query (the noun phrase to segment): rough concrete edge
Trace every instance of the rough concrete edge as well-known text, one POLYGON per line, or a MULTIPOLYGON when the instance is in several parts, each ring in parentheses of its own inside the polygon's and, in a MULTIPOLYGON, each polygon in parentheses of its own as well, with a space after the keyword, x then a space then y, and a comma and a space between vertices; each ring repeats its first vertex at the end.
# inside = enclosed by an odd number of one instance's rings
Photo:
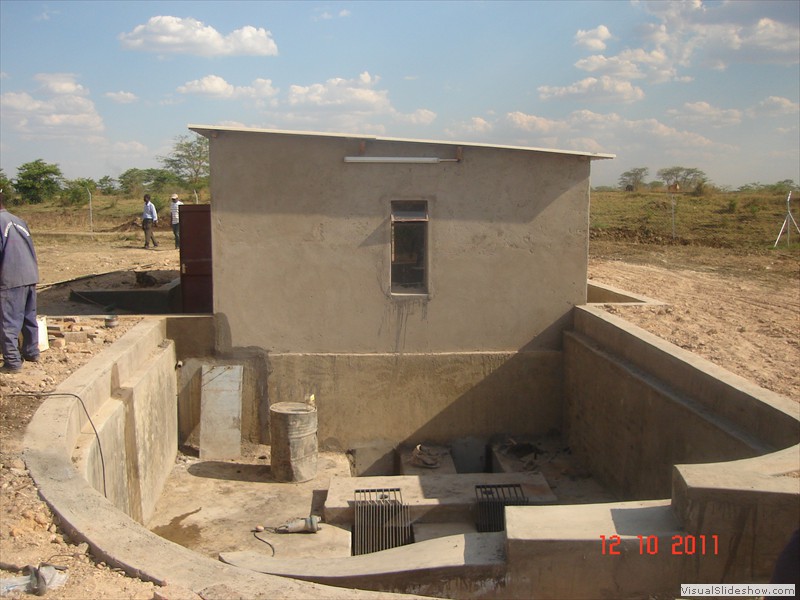
POLYGON ((630 306, 637 306, 650 305, 663 306, 667 305, 665 302, 629 292, 607 284, 603 284, 589 280, 587 283, 587 304, 592 305, 599 305, 610 304, 630 306), (608 299, 597 300, 598 295, 608 299))
POLYGON ((238 563, 256 571, 288 577, 296 577, 320 582, 324 581, 351 580, 359 578, 376 578, 389 574, 407 574, 410 578, 417 574, 428 576, 445 576, 463 567, 501 567, 505 572, 505 532, 488 532, 484 533, 465 533, 438 538, 363 555, 331 558, 323 562, 310 558, 278 559, 252 552, 229 552, 220 554, 221 560, 234 565, 238 563))
MULTIPOLYGON (((69 430, 68 422, 56 416, 77 411, 78 400, 67 395, 47 399, 33 417, 25 435, 23 449, 26 464, 41 496, 59 518, 64 529, 74 540, 88 543, 95 557, 123 570, 131 576, 162 585, 167 583, 179 585, 197 592, 214 585, 226 584, 247 598, 407 598, 411 596, 338 588, 245 571, 197 554, 154 534, 116 508, 81 477, 71 461, 71 453, 77 433, 69 430)), ((154 326, 163 328, 163 319, 158 319, 161 325, 137 325, 115 344, 86 364, 58 387, 56 393, 78 393, 91 385, 91 374, 113 372, 115 362, 131 352, 136 353, 140 343, 147 347, 154 326)))
POLYGON ((685 486, 727 492, 784 494, 795 495, 800 499, 800 478, 792 476, 800 470, 800 444, 765 455, 733 461, 712 463, 690 464, 678 464, 673 467, 673 493, 676 488, 676 483, 682 481, 685 486))

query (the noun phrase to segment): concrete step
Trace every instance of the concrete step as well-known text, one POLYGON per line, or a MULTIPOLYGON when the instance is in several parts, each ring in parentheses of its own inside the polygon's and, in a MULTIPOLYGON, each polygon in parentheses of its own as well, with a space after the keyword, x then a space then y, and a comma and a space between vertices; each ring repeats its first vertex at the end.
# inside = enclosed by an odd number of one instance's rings
MULTIPOLYGON (((510 598, 537 589, 548 590, 547 596, 536 595, 537 598, 580 598, 618 597, 619 581, 625 581, 626 598, 647 598, 665 592, 679 579, 684 557, 676 554, 674 544, 685 538, 668 500, 623 502, 577 506, 506 507, 507 558, 517 576, 509 593, 510 598)), ((687 558, 703 561, 703 556, 694 555, 687 558)), ((714 552, 709 544, 705 552, 714 552)))

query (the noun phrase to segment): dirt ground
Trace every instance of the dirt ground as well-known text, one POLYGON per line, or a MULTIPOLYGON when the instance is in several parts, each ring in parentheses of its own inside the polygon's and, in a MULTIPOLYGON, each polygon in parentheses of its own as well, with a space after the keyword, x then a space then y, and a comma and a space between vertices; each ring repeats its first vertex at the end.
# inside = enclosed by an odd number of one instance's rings
MULTIPOLYGON (((41 274, 39 312, 66 331, 85 331, 87 340, 47 350, 38 364, 27 363, 21 375, 0 375, 0 581, 20 575, 22 567, 46 562, 66 567, 67 583, 45 595, 55 600, 183 598, 197 598, 185 590, 157 587, 125 575, 92 558, 85 544, 73 544, 41 499, 26 470, 20 451, 25 428, 43 398, 17 395, 49 391, 133 326, 139 318, 120 315, 118 328, 106 328, 103 307, 69 301, 69 288, 135 286, 135 270, 155 274, 162 283, 177 275, 179 257, 165 233, 157 250, 143 250, 137 237, 79 238, 72 236, 45 238, 37 242, 41 274), (55 284, 98 274, 72 284, 55 284), (63 315, 80 315, 77 321, 66 320, 63 315)), ((752 255, 731 254, 723 250, 665 246, 625 245, 608 242, 593 242, 589 271, 590 279, 665 302, 666 306, 606 307, 612 312, 761 386, 800 402, 800 274, 797 257, 781 251, 752 255)), ((25 597, 22 593, 12 592, 8 598, 25 597)))

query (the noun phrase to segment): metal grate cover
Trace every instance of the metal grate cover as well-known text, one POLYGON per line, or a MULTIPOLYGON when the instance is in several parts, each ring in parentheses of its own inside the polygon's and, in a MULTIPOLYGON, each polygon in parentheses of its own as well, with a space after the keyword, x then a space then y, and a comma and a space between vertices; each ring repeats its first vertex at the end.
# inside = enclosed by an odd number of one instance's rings
POLYGON ((402 500, 402 495, 399 488, 385 488, 383 489, 363 489, 354 491, 354 515, 352 555, 360 555, 379 551, 412 543, 413 539, 409 508, 402 500))
POLYGON ((496 532, 505 530, 505 506, 528 505, 529 501, 525 495, 520 484, 500 484, 496 485, 476 485, 475 490, 478 507, 478 513, 476 527, 478 532, 496 532))

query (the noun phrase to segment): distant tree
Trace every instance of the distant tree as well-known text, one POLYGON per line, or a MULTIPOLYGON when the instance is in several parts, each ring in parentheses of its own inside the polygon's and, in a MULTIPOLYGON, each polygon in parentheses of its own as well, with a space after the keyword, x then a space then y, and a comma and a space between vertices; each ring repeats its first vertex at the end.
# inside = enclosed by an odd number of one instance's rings
POLYGON ((194 190, 201 189, 208 185, 208 178, 210 173, 209 158, 209 146, 208 139, 195 133, 193 136, 184 135, 176 137, 171 154, 167 156, 160 156, 159 160, 164 168, 174 174, 182 184, 194 190))
POLYGON ((128 197, 134 197, 143 195, 145 193, 160 193, 168 186, 176 186, 181 184, 178 178, 170 171, 163 169, 144 169, 132 168, 121 174, 118 179, 121 188, 124 194, 128 197))
POLYGON ((142 169, 135 168, 131 168, 122 173, 118 178, 118 180, 121 190, 125 196, 130 197, 138 196, 143 194, 145 173, 142 169))
POLYGON ((649 189, 654 190, 658 190, 662 188, 663 188, 664 184, 663 182, 658 180, 650 181, 647 185, 649 189))
POLYGON ((700 182, 704 184, 708 182, 708 178, 704 172, 695 168, 689 168, 678 166, 661 169, 657 172, 657 177, 663 180, 668 187, 678 184, 682 190, 687 190, 695 189, 700 182))
POLYGON ((0 168, 0 189, 2 192, 4 198, 4 202, 9 206, 15 204, 15 190, 13 182, 5 175, 2 168, 0 168))
POLYGON ((32 162, 26 163, 18 167, 16 189, 23 201, 36 204, 54 197, 60 190, 63 176, 58 165, 45 163, 41 158, 32 162))
POLYGON ((789 191, 798 190, 798 185, 792 179, 786 179, 778 182, 769 187, 776 193, 787 194, 789 191))
POLYGON ((91 179, 82 179, 68 180, 62 189, 61 198, 62 204, 66 205, 79 206, 89 203, 89 194, 95 192, 97 188, 97 184, 91 179))
POLYGON ((645 179, 649 174, 649 169, 646 167, 638 167, 622 173, 618 181, 619 185, 621 189, 632 191, 638 190, 643 184, 645 179))
POLYGON ((116 180, 111 177, 107 175, 100 178, 97 183, 97 186, 101 193, 107 195, 111 195, 115 194, 118 190, 116 180))

